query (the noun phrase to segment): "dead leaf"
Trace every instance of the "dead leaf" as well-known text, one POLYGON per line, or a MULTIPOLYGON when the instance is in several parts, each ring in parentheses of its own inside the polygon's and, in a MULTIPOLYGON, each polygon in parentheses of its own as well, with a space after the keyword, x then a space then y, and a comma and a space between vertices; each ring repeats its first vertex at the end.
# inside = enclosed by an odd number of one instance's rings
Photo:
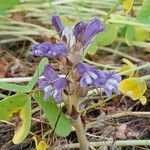
POLYGON ((0 78, 4 78, 8 69, 9 65, 9 63, 5 60, 1 58, 0 61, 0 78))
POLYGON ((11 74, 15 74, 21 67, 22 69, 22 64, 20 60, 19 59, 15 59, 11 64, 11 66, 10 70, 11 74))
POLYGON ((118 124, 117 128, 116 137, 122 139, 126 139, 127 125, 125 124, 118 124))
POLYGON ((140 133, 132 131, 129 131, 127 134, 127 136, 128 138, 133 137, 137 137, 141 134, 140 133))

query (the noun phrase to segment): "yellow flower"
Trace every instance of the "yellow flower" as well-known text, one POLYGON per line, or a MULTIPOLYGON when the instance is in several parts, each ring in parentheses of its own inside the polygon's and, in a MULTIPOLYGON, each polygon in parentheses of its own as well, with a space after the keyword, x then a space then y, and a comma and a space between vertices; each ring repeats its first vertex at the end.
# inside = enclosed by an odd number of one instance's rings
POLYGON ((48 147, 46 143, 42 140, 38 143, 37 138, 34 136, 32 137, 35 142, 36 150, 47 150, 48 147))
MULTIPOLYGON (((124 58, 121 60, 126 64, 124 65, 120 68, 121 73, 122 72, 128 70, 135 67, 137 65, 135 65, 131 62, 128 60, 124 58)), ((124 75, 128 77, 133 77, 135 72, 136 71, 131 71, 125 74, 124 75)))
POLYGON ((127 14, 132 10, 133 6, 133 4, 134 0, 124 0, 123 5, 124 10, 127 14))
POLYGON ((128 78, 130 79, 125 79, 121 81, 118 85, 119 90, 124 94, 127 96, 131 97, 134 100, 138 100, 138 98, 140 102, 144 105, 146 104, 147 100, 145 96, 142 95, 146 92, 147 88, 147 86, 145 80, 144 80, 140 78, 128 78))

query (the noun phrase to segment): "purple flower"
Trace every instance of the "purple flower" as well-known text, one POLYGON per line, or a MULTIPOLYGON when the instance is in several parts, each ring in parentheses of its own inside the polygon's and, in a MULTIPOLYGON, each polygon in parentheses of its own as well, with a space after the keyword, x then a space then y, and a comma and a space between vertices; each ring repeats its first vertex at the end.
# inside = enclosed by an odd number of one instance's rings
MULTIPOLYGON (((76 38, 77 42, 81 42, 83 46, 85 45, 87 46, 91 41, 94 36, 100 32, 104 31, 104 29, 101 22, 98 17, 96 17, 92 19, 90 23, 86 23, 82 21, 76 24, 73 30, 73 33, 70 34, 74 34, 75 38, 76 38)), ((56 29, 56 30, 59 34, 61 38, 62 34, 62 32, 64 33, 63 37, 65 34, 65 32, 62 31, 66 29, 67 28, 64 28, 59 17, 60 16, 53 16, 52 19, 52 23, 56 29)), ((67 30, 65 31, 69 32, 71 31, 67 30)), ((67 33, 66 32, 66 37, 67 37, 67 33)))
POLYGON ((88 45, 91 41, 94 36, 100 32, 104 31, 104 29, 101 22, 98 17, 95 17, 95 18, 91 20, 91 22, 87 24, 87 23, 82 22, 82 21, 75 25, 74 30, 74 34, 76 37, 78 41, 82 41, 83 45, 88 45))
POLYGON ((44 56, 53 58, 61 56, 65 56, 68 52, 68 49, 66 48, 64 44, 59 42, 60 43, 55 43, 53 44, 49 42, 46 42, 42 43, 33 45, 31 54, 35 56, 44 56))
POLYGON ((43 76, 40 77, 38 81, 39 86, 38 87, 39 89, 44 90, 45 93, 44 98, 46 100, 51 96, 53 96, 59 104, 60 101, 61 103, 62 97, 62 93, 66 87, 67 86, 67 82, 66 78, 61 77, 60 78, 50 65, 46 65, 44 69, 44 71, 43 76))
POLYGON ((111 96, 113 91, 119 94, 118 85, 118 84, 121 80, 121 76, 113 74, 114 73, 108 72, 104 72, 104 76, 102 78, 102 76, 98 78, 98 79, 93 82, 93 86, 96 88, 103 88, 107 96, 111 96))
POLYGON ((112 73, 107 72, 99 70, 94 67, 89 65, 82 62, 81 62, 77 64, 77 70, 80 76, 80 85, 81 87, 85 87, 89 85, 93 86, 95 88, 103 88, 107 95, 107 96, 111 96, 113 91, 116 91, 114 92, 119 93, 118 87, 117 86, 120 81, 121 81, 121 77, 112 73))
POLYGON ((82 41, 83 40, 83 36, 86 28, 88 24, 83 22, 82 20, 81 22, 77 23, 74 28, 74 34, 76 38, 78 41, 82 41))
POLYGON ((99 78, 99 77, 101 73, 103 77, 103 72, 102 72, 99 70, 98 70, 95 68, 94 67, 82 62, 79 62, 77 65, 77 70, 79 74, 81 77, 80 81, 80 85, 81 87, 85 87, 89 85, 92 85, 95 80, 99 78))
POLYGON ((52 24, 55 28, 59 35, 60 37, 64 28, 62 24, 59 16, 53 16, 52 19, 52 24))

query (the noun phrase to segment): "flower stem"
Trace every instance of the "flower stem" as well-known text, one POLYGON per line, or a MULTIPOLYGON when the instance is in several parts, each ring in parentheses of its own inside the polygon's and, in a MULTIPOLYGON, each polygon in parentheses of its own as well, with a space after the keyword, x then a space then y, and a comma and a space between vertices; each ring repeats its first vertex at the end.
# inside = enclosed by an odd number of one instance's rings
POLYGON ((118 51, 115 50, 110 48, 104 47, 99 46, 98 48, 101 50, 113 53, 113 54, 117 54, 118 55, 124 57, 133 61, 137 63, 137 62, 141 62, 141 60, 137 58, 133 57, 132 56, 122 52, 118 50, 118 51))
POLYGON ((127 73, 132 71, 136 71, 142 69, 149 67, 150 67, 150 63, 146 63, 146 64, 136 67, 134 67, 125 71, 118 73, 118 75, 123 75, 127 73))
POLYGON ((86 136, 82 121, 80 116, 79 115, 77 119, 72 119, 72 121, 73 125, 76 130, 77 137, 80 145, 80 150, 88 150, 89 148, 88 142, 86 136))
POLYGON ((74 127, 76 131, 77 136, 80 146, 80 150, 88 150, 89 148, 88 142, 89 143, 86 137, 84 126, 83 122, 81 118, 81 113, 79 111, 79 105, 78 101, 79 101, 78 89, 77 82, 74 82, 74 93, 71 98, 70 101, 69 108, 69 112, 72 120, 72 124, 74 127))
MULTIPOLYGON (((137 139, 139 140, 118 140, 114 142, 113 140, 111 141, 112 140, 108 141, 104 141, 94 142, 90 142, 90 144, 94 147, 108 146, 112 146, 114 144, 117 146, 143 146, 147 145, 145 146, 150 146, 150 140, 141 140, 137 139)), ((66 146, 69 147, 71 149, 77 149, 79 148, 79 144, 77 143, 72 143, 74 144, 70 144, 66 146)))
POLYGON ((115 69, 119 68, 120 67, 114 66, 106 65, 95 62, 89 60, 85 58, 82 60, 90 64, 100 67, 106 68, 115 69))
POLYGON ((116 9, 123 1, 124 0, 118 0, 112 8, 108 13, 104 19, 103 22, 104 24, 108 19, 109 17, 116 9))
POLYGON ((103 101, 101 101, 92 105, 89 105, 89 106, 85 108, 80 110, 81 113, 83 113, 83 112, 91 110, 91 109, 99 107, 100 108, 104 106, 105 106, 106 102, 107 102, 114 98, 118 96, 116 93, 115 95, 113 95, 110 97, 109 97, 103 101))

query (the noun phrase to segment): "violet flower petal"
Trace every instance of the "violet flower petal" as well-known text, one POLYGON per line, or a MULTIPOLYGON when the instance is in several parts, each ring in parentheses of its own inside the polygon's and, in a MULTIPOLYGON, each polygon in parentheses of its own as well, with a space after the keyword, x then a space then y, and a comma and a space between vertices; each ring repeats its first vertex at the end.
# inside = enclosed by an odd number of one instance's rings
POLYGON ((75 36, 78 41, 81 41, 84 33, 87 26, 87 24, 82 21, 78 23, 77 23, 74 28, 74 31, 73 32, 75 36))
POLYGON ((100 77, 96 80, 95 81, 93 85, 93 86, 97 88, 100 87, 98 88, 103 88, 107 96, 111 96, 113 91, 119 94, 118 86, 117 86, 118 84, 121 80, 121 76, 113 74, 113 73, 108 72, 104 72, 105 77, 103 78, 100 77))
POLYGON ((55 98, 56 102, 61 102, 62 97, 62 93, 66 87, 67 86, 67 82, 66 78, 59 77, 57 74, 50 65, 46 65, 44 69, 44 71, 43 76, 40 77, 38 81, 38 86, 39 84, 38 88, 42 90, 44 90, 44 99, 47 100, 48 100, 49 97, 52 96, 55 98))
POLYGON ((53 95, 53 96, 56 100, 57 103, 60 103, 62 99, 62 90, 55 90, 54 94, 53 95))
POLYGON ((46 65, 44 68, 43 76, 48 80, 49 80, 49 82, 53 83, 53 81, 57 80, 59 78, 58 74, 54 71, 51 65, 46 65))
POLYGON ((93 86, 95 88, 103 88, 107 96, 111 96, 113 91, 117 93, 119 93, 118 87, 117 86, 118 84, 121 80, 121 76, 113 74, 114 73, 111 73, 99 70, 94 67, 89 65, 82 62, 81 62, 77 64, 77 70, 80 76, 80 85, 81 87, 85 87, 89 85, 93 86))
POLYGON ((53 84, 53 85, 55 88, 56 89, 63 89, 67 86, 67 82, 66 78, 62 77, 60 77, 56 80, 55 81, 53 84))
POLYGON ((32 49, 31 54, 35 56, 46 56, 44 55, 48 53, 47 52, 51 49, 52 43, 48 42, 45 42, 43 43, 34 44, 32 47, 32 49))
POLYGON ((61 56, 65 56, 68 52, 68 50, 64 44, 65 43, 58 42, 60 43, 55 43, 53 44, 49 42, 45 42, 43 43, 38 44, 34 45, 33 45, 31 54, 35 56, 47 56, 45 57, 55 58, 61 56))
POLYGON ((68 53, 68 49, 66 47, 63 43, 59 42, 60 43, 56 43, 52 44, 51 50, 49 52, 48 50, 47 56, 51 57, 55 57, 53 58, 60 56, 64 56, 68 53))
POLYGON ((77 70, 79 74, 81 77, 80 82, 80 86, 83 87, 84 87, 93 83, 93 81, 97 79, 99 74, 96 68, 94 68, 94 67, 82 62, 81 62, 77 64, 77 70))
POLYGON ((104 31, 104 29, 101 22, 98 17, 94 17, 96 18, 92 19, 91 23, 88 24, 86 28, 83 36, 83 40, 84 44, 85 44, 89 43, 94 36, 100 32, 104 31))
POLYGON ((59 16, 52 16, 52 24, 55 28, 59 35, 60 37, 64 28, 61 21, 59 16))

